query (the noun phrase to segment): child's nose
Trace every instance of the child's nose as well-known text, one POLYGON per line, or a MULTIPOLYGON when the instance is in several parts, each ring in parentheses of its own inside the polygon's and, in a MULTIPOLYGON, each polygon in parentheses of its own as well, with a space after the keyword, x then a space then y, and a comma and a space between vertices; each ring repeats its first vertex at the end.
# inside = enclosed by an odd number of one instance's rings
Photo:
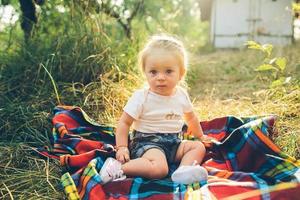
POLYGON ((163 73, 159 73, 158 76, 158 80, 164 80, 165 79, 165 75, 163 73))

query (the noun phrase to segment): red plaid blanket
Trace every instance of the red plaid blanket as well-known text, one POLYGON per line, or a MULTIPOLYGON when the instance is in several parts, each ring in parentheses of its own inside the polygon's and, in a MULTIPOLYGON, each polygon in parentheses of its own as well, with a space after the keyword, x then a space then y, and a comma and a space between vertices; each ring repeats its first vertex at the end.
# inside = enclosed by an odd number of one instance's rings
MULTIPOLYGON (((115 155, 113 127, 104 126, 96 123, 86 115, 84 111, 77 107, 61 106, 54 109, 52 147, 39 149, 40 154, 56 159, 60 159, 61 164, 67 168, 68 172, 61 177, 61 182, 68 199, 145 199, 150 200, 159 199, 300 199, 300 161, 285 154, 267 137, 273 133, 275 116, 244 118, 239 118, 231 116, 214 119, 210 121, 201 122, 204 133, 220 141, 207 149, 207 154, 203 165, 208 170, 209 178, 207 182, 202 182, 186 185, 173 183, 169 177, 159 180, 150 180, 139 177, 113 182, 103 185, 98 172, 101 168, 106 158, 115 155)), ((173 164, 170 168, 170 174, 178 167, 173 164)), ((189 135, 183 134, 184 138, 193 139, 189 135)))

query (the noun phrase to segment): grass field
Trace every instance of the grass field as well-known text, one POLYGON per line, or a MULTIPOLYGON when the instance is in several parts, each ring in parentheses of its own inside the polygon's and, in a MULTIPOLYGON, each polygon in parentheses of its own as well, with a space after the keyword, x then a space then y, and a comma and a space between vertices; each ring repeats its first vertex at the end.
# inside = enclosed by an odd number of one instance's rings
MULTIPOLYGON (((190 91, 194 100, 195 107, 198 112, 201 119, 205 120, 227 115, 243 116, 264 115, 274 114, 278 116, 277 127, 279 133, 272 138, 279 147, 288 154, 300 159, 300 92, 299 83, 288 92, 289 88, 285 88, 283 92, 278 92, 280 89, 269 90, 269 83, 265 76, 258 73, 254 69, 262 63, 263 58, 261 54, 252 50, 220 50, 213 53, 193 57, 189 80, 190 91)), ((298 54, 300 48, 299 44, 284 48, 276 48, 274 54, 286 57, 288 61, 287 74, 295 80, 300 80, 300 58, 298 54)))
MULTIPOLYGON (((277 128, 279 132, 272 138, 283 151, 296 158, 300 159, 300 95, 299 82, 292 87, 288 86, 280 89, 272 90, 268 89, 269 83, 265 76, 253 70, 262 63, 263 58, 258 52, 242 49, 244 50, 220 50, 210 53, 194 55, 191 60, 191 64, 187 79, 195 108, 201 120, 207 120, 226 115, 246 116, 274 114, 278 116, 277 128)), ((33 153, 31 146, 38 144, 49 144, 48 136, 52 133, 50 119, 53 105, 41 106, 49 101, 36 99, 32 105, 17 105, 11 102, 11 107, 16 107, 15 112, 9 115, 9 120, 25 118, 20 124, 7 121, 0 130, 16 130, 17 134, 4 132, 9 136, 0 136, 8 139, 0 141, 0 154, 1 158, 0 165, 0 195, 5 199, 65 199, 59 183, 60 177, 63 172, 58 161, 41 159, 33 153), (27 109, 35 109, 35 112, 28 116, 27 109), (35 129, 32 124, 38 124, 43 129, 35 129), (28 137, 37 138, 35 142, 30 143, 28 137)), ((83 94, 80 106, 84 108, 90 116, 100 122, 115 123, 117 116, 119 116, 122 105, 133 89, 133 82, 140 82, 137 76, 130 75, 118 83, 107 81, 104 74, 100 82, 102 87, 96 90, 98 83, 92 83, 84 86, 66 85, 64 91, 73 90, 74 95, 83 94), (98 99, 102 100, 98 105, 90 99, 98 99), (106 109, 100 114, 93 111, 106 109), (102 103, 101 107, 97 106, 102 103)), ((288 68, 287 72, 295 81, 300 79, 300 68, 299 45, 276 50, 275 55, 285 56, 288 60, 288 68)), ((10 108, 1 108, 1 112, 10 108)))

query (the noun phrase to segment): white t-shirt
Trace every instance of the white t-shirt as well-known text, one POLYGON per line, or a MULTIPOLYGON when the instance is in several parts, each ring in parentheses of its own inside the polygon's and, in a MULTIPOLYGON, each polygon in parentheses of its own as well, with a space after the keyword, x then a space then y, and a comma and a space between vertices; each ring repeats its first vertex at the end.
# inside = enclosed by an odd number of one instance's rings
POLYGON ((181 87, 176 87, 176 91, 174 95, 170 96, 164 96, 157 94, 153 92, 148 89, 140 89, 136 91, 128 101, 126 105, 123 110, 128 114, 135 119, 133 123, 133 129, 145 133, 176 133, 180 132, 184 123, 183 118, 184 113, 188 113, 192 111, 192 104, 186 92, 181 87))

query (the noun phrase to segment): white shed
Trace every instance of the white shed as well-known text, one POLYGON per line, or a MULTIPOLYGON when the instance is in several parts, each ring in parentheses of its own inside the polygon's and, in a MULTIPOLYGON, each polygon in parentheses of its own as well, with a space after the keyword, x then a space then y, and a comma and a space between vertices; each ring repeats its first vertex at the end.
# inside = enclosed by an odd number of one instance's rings
POLYGON ((253 40, 262 43, 270 43, 276 45, 284 45, 292 43, 293 33, 293 18, 291 8, 292 0, 213 0, 212 3, 211 20, 211 40, 214 46, 218 48, 229 48, 242 47, 247 40, 253 40))

